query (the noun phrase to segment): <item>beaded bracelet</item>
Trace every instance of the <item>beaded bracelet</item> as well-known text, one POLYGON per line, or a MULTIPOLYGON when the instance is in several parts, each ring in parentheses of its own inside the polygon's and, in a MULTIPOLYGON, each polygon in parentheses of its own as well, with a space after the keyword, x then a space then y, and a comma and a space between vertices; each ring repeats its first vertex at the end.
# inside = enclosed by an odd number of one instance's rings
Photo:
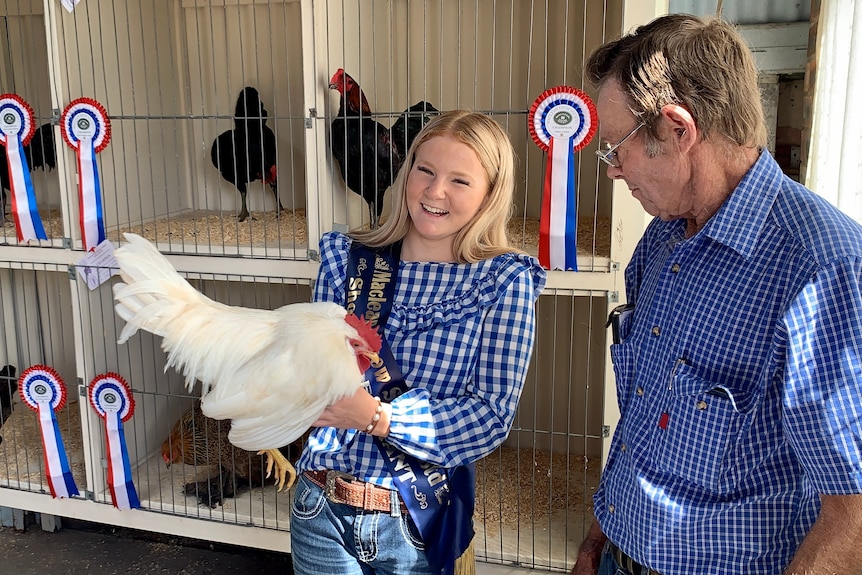
POLYGON ((374 398, 377 403, 374 414, 370 423, 365 427, 364 432, 371 434, 377 425, 381 417, 382 405, 380 397, 376 396, 374 398))

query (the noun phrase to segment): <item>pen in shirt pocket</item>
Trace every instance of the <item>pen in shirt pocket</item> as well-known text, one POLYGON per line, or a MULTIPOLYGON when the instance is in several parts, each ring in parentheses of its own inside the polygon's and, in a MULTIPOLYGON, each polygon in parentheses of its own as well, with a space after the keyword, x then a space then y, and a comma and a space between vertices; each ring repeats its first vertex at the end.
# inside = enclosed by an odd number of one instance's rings
POLYGON ((610 312, 606 326, 612 328, 613 343, 617 344, 622 342, 628 336, 629 326, 635 307, 633 303, 627 303, 616 307, 610 312))
POLYGON ((729 399, 729 394, 724 388, 720 387, 716 387, 711 389, 706 392, 708 396, 709 395, 726 399, 729 399))

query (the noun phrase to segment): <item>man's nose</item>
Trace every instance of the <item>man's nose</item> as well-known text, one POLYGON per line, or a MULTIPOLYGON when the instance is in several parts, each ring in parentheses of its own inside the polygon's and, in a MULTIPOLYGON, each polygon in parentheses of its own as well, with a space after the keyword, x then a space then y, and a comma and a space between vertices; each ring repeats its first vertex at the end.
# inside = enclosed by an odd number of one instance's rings
POLYGON ((608 165, 606 172, 608 178, 613 180, 618 179, 623 179, 623 173, 620 167, 617 167, 608 165))

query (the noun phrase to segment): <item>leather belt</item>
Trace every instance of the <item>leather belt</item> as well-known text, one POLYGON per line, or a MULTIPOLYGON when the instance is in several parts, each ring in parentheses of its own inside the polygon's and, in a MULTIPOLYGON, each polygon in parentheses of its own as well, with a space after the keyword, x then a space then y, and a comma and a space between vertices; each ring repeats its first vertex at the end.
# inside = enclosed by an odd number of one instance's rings
POLYGON ((612 542, 608 541, 609 545, 609 549, 615 561, 619 567, 633 575, 660 575, 659 573, 640 564, 626 554, 616 545, 612 542))
POLYGON ((331 502, 344 504, 368 511, 393 512, 393 502, 397 501, 402 514, 408 513, 406 506, 396 491, 377 486, 370 483, 361 481, 350 475, 342 472, 330 470, 319 470, 315 471, 305 471, 304 475, 313 483, 323 489, 325 495, 331 502))

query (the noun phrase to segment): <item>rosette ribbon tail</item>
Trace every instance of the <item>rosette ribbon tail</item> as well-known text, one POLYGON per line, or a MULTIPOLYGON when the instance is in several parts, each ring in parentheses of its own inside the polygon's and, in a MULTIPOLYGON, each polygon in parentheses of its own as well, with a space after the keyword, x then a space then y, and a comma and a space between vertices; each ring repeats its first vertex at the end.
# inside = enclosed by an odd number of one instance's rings
POLYGON ((71 14, 75 8, 81 0, 61 0, 62 6, 71 14))
POLYGON ((547 163, 543 188, 543 196, 539 235, 539 259, 542 266, 552 270, 577 271, 577 206, 575 156, 572 137, 557 138, 551 137, 548 150, 549 156, 547 163))
POLYGON ((85 250, 90 250, 106 239, 106 234, 104 220, 104 211, 95 150, 92 140, 84 140, 77 146, 77 154, 79 181, 80 226, 85 250))
POLYGON ((38 410, 45 462, 47 479, 52 496, 56 498, 70 497, 80 494, 74 481, 57 420, 50 403, 46 402, 39 402, 38 410))
POLYGON ((121 510, 141 507, 139 499, 133 482, 128 451, 125 439, 122 421, 120 415, 115 412, 108 412, 105 421, 107 441, 108 477, 108 485, 114 506, 121 510))
POLYGON ((47 240, 47 235, 37 209, 36 197, 22 143, 19 138, 6 138, 6 145, 7 161, 10 178, 12 211, 16 226, 17 238, 19 242, 34 240, 47 240))

